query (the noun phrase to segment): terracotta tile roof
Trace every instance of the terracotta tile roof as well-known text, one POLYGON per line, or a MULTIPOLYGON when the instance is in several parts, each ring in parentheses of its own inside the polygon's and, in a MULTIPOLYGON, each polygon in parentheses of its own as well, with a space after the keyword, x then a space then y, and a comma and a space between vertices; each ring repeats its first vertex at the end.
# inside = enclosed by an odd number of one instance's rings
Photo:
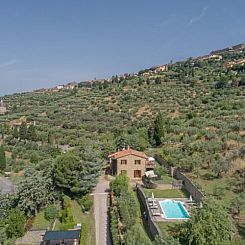
POLYGON ((148 158, 146 154, 143 152, 138 151, 128 148, 130 149, 123 150, 112 154, 107 157, 112 158, 113 158, 117 159, 128 155, 133 155, 138 156, 144 158, 148 158))

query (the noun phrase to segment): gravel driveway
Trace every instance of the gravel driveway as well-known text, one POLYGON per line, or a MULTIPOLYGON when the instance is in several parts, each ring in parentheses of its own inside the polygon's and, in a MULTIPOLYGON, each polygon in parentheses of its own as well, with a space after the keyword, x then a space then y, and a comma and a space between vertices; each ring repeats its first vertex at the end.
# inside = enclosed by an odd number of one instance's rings
POLYGON ((96 245, 111 245, 111 242, 109 234, 108 218, 107 211, 108 213, 107 200, 108 193, 106 192, 109 188, 109 181, 105 180, 105 178, 101 177, 93 193, 94 197, 94 212, 95 218, 96 238, 96 245))

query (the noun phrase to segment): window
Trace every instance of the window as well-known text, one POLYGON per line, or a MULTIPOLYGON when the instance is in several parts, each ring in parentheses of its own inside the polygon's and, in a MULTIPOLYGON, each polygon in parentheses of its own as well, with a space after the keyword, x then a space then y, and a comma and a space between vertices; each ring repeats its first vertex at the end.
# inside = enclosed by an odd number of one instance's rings
POLYGON ((141 160, 135 160, 135 165, 138 165, 136 164, 140 165, 141 164, 141 160))
POLYGON ((127 160, 121 160, 121 165, 126 165, 127 164, 127 160))
POLYGON ((134 178, 141 178, 141 170, 134 170, 134 178))
POLYGON ((127 170, 121 170, 121 174, 123 174, 127 175, 127 170))

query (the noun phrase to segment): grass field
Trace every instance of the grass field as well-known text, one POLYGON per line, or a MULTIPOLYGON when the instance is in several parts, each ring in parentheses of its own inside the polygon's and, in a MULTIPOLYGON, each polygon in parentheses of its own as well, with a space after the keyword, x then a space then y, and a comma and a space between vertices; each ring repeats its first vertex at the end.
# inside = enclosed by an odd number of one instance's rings
POLYGON ((168 236, 174 233, 176 228, 181 222, 157 222, 157 224, 160 229, 162 233, 163 237, 168 236))
POLYGON ((23 178, 23 176, 21 175, 15 174, 11 174, 10 177, 11 182, 16 185, 20 184, 19 183, 23 178))
POLYGON ((204 191, 206 196, 213 196, 215 187, 219 186, 223 188, 223 194, 218 197, 217 199, 220 204, 225 206, 225 207, 229 208, 232 200, 236 195, 232 190, 233 187, 232 184, 234 181, 231 176, 227 175, 225 175, 221 178, 216 178, 210 171, 204 170, 200 170, 200 176, 199 178, 195 178, 192 174, 188 174, 188 176, 192 179, 200 186, 201 186, 204 191))
POLYGON ((44 230, 51 226, 51 223, 47 220, 45 219, 44 214, 44 210, 40 212, 36 215, 36 216, 33 223, 32 228, 34 230, 44 230))
POLYGON ((95 223, 94 219, 93 210, 92 208, 91 211, 86 214, 82 212, 80 205, 74 200, 72 202, 72 208, 74 219, 76 223, 81 223, 83 231, 81 237, 81 245, 95 245, 95 223))
POLYGON ((185 191, 184 190, 172 189, 161 190, 157 189, 150 189, 144 188, 144 191, 147 197, 151 197, 153 192, 155 198, 180 198, 189 197, 188 193, 185 191))

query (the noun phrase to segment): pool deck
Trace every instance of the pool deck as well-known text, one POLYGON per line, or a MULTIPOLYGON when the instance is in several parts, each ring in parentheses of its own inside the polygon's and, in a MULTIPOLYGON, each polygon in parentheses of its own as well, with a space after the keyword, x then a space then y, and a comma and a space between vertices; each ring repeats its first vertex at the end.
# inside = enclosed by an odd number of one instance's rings
MULTIPOLYGON (((155 200, 157 205, 153 208, 151 208, 151 206, 149 211, 151 212, 153 220, 157 222, 182 222, 186 220, 187 219, 167 219, 165 218, 159 203, 161 201, 168 200, 172 200, 179 201, 183 202, 184 206, 190 215, 190 209, 193 205, 193 203, 191 204, 189 199, 187 198, 154 198, 154 202, 155 200)), ((151 201, 151 198, 148 198, 148 200, 150 199, 151 201)))

